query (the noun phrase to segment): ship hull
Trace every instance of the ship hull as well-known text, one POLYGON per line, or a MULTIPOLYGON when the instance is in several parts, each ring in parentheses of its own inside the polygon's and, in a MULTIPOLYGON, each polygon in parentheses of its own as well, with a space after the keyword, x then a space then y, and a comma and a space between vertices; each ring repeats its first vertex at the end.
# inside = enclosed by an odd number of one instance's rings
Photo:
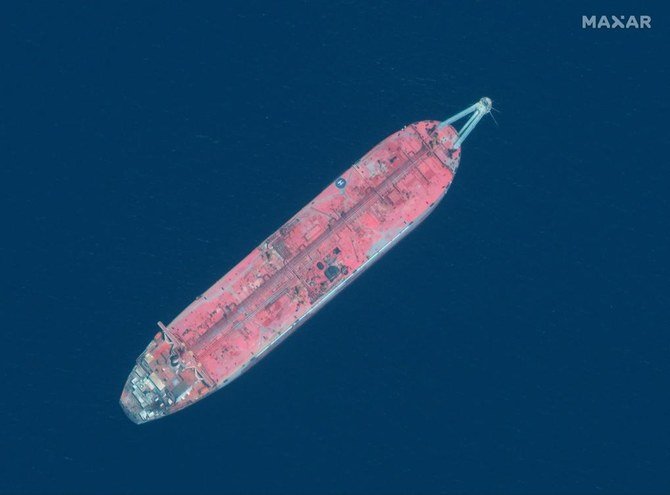
POLYGON ((423 121, 408 126, 385 139, 341 175, 321 193, 190 305, 167 326, 160 324, 161 329, 137 360, 122 393, 121 404, 128 417, 139 424, 177 411, 200 400, 239 377, 284 340, 417 226, 431 213, 447 192, 458 166, 461 151, 452 147, 459 134, 450 126, 439 126, 437 121, 423 121))

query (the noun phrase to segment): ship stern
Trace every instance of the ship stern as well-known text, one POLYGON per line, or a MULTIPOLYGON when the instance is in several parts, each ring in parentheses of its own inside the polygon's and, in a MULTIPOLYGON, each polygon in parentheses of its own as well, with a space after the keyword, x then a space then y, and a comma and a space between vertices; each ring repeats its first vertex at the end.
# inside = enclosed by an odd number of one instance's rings
POLYGON ((121 407, 128 418, 136 424, 140 424, 160 418, 180 410, 205 396, 213 390, 213 383, 194 361, 193 356, 163 330, 157 334, 137 360, 135 365, 129 375, 122 392, 120 400, 121 407))

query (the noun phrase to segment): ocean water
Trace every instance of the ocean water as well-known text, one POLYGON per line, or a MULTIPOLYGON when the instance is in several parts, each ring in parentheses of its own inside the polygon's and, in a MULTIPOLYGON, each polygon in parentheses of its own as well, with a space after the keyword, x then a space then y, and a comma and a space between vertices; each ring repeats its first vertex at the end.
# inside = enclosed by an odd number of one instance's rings
POLYGON ((3 181, 2 301, 3 373, 0 439, 0 493, 377 493, 665 493, 669 492, 668 291, 668 12, 658 3, 442 2, 233 2, 196 4, 116 2, 22 2, 3 8, 0 141, 3 181), (117 400, 134 360, 157 330, 156 321, 168 321, 378 141, 412 121, 444 118, 489 95, 499 111, 481 123, 464 145, 461 166, 447 198, 427 221, 248 374, 203 402, 169 418, 139 427, 126 420, 117 400), (649 30, 583 30, 581 15, 652 15, 649 30))

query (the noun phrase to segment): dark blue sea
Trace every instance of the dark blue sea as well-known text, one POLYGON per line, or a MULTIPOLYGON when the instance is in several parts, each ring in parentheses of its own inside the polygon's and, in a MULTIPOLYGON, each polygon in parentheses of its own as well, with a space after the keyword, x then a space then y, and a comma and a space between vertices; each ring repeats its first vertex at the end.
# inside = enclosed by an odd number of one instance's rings
POLYGON ((79 494, 577 494, 670 493, 669 144, 669 13, 663 2, 537 2, 516 0, 508 2, 78 2, 12 2, 2 7, 0 101, 2 383, 0 397, 0 493, 79 494), (482 122, 464 144, 460 170, 446 199, 428 220, 253 370, 214 396, 170 418, 137 427, 124 416, 117 399, 135 359, 157 330, 156 321, 168 321, 375 144, 411 121, 448 117, 486 95, 499 111, 482 122), (582 15, 651 15, 651 29, 582 29, 582 15))

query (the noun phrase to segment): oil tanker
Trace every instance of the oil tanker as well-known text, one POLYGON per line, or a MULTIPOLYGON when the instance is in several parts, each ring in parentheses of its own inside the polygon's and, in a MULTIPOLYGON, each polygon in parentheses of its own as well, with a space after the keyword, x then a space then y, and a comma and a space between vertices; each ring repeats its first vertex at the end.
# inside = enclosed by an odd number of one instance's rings
POLYGON ((120 401, 127 416, 137 424, 157 419, 185 408, 230 383, 258 362, 427 217, 446 194, 459 165, 462 143, 483 116, 490 112, 492 103, 488 97, 444 121, 421 121, 407 126, 382 141, 331 183, 317 196, 184 310, 168 325, 158 322, 159 331, 138 358, 125 384, 120 401), (458 132, 451 124, 467 117, 465 124, 458 132))

